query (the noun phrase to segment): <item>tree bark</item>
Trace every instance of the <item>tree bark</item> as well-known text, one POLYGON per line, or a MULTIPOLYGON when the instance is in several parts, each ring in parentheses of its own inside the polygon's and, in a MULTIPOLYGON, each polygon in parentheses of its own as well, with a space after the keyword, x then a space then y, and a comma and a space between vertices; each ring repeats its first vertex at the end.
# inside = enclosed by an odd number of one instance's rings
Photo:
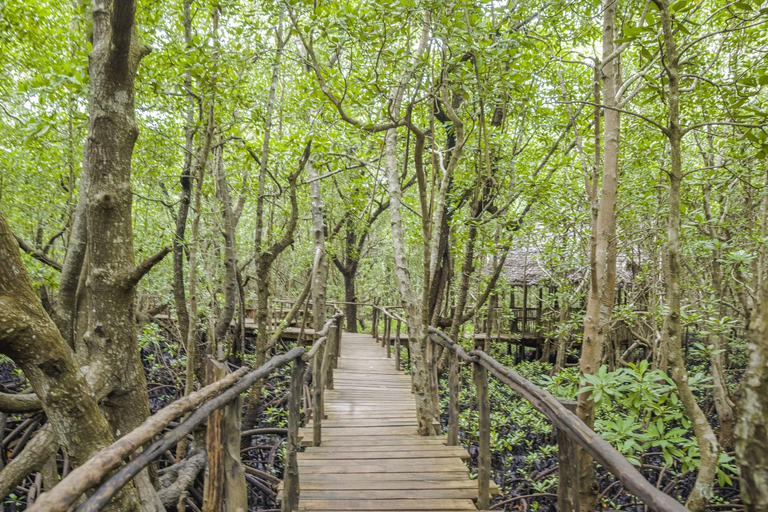
MULTIPOLYGON (((188 66, 184 75, 184 86, 188 105, 186 114, 184 131, 185 139, 185 148, 183 168, 179 180, 181 188, 181 195, 178 209, 176 213, 176 227, 173 242, 173 290, 181 342, 185 343, 188 338, 189 322, 189 314, 186 300, 184 262, 184 256, 185 236, 192 191, 194 139, 196 130, 194 124, 195 99, 192 93, 191 71, 188 66)), ((184 38, 187 49, 192 47, 192 38, 191 0, 184 0, 183 11, 184 38)))
MULTIPOLYGON (((582 374, 596 374, 602 358, 604 345, 610 330, 610 324, 615 295, 616 281, 616 216, 615 209, 618 185, 619 148, 620 144, 620 113, 612 108, 617 104, 616 92, 621 84, 619 55, 602 63, 602 73, 604 110, 604 158, 598 212, 593 226, 590 265, 590 291, 584 321, 584 330, 580 367, 582 374)), ((592 458, 584 451, 580 449, 579 463, 580 480, 579 501, 582 512, 595 510, 598 489, 592 458)), ((605 0, 603 4, 603 56, 608 57, 616 50, 615 37, 617 32, 616 21, 617 1, 605 0)), ((578 397, 577 414, 590 428, 594 428, 595 414, 595 405, 587 393, 580 393, 578 397)), ((582 380, 581 387, 586 386, 586 381, 582 380)))
MULTIPOLYGON (((4 262, 0 267, 0 350, 14 361, 24 372, 40 400, 60 444, 75 466, 81 464, 93 454, 113 441, 112 433, 108 424, 79 369, 79 365, 72 350, 62 337, 57 327, 43 309, 33 290, 31 281, 19 254, 18 245, 4 218, 0 214, 0 260, 4 262)), ((136 496, 128 488, 117 502, 112 510, 133 510, 137 508, 136 496)), ((38 435, 33 442, 45 440, 38 435)))
POLYGON ((705 415, 697 403, 690 387, 682 348, 681 301, 681 245, 680 240, 682 168, 682 132, 679 116, 679 60, 668 0, 653 0, 659 9, 664 37, 666 75, 669 79, 668 112, 668 125, 665 132, 670 144, 670 159, 668 201, 669 209, 664 263, 665 291, 668 311, 665 316, 662 337, 663 348, 668 354, 670 374, 677 387, 681 402, 690 419, 700 452, 700 465, 696 481, 685 505, 693 512, 699 512, 705 508, 712 494, 717 465, 719 449, 716 436, 705 415))
POLYGON ((312 298, 314 329, 318 330, 324 325, 326 314, 326 295, 328 272, 328 267, 325 243, 325 229, 323 217, 323 206, 321 184, 316 171, 311 161, 307 164, 310 189, 313 237, 314 245, 314 258, 311 293, 312 298))
MULTIPOLYGON (((135 288, 145 269, 134 264, 132 218, 131 158, 138 131, 134 110, 134 80, 140 59, 150 50, 138 43, 134 21, 135 1, 116 2, 108 0, 93 0, 93 50, 90 57, 90 118, 88 132, 88 158, 83 170, 89 180, 86 205, 88 238, 87 258, 88 328, 84 338, 88 359, 94 362, 109 382, 110 392, 102 403, 102 409, 116 434, 121 435, 138 426, 149 414, 149 404, 144 371, 136 338, 134 314, 135 288), (122 372, 108 371, 119 366, 122 372)), ((145 470, 136 480, 143 506, 149 509, 158 509, 159 502, 145 470)))
POLYGON ((741 384, 741 399, 738 406, 738 418, 735 431, 735 449, 740 472, 741 496, 747 512, 768 512, 768 437, 768 373, 768 280, 763 278, 760 293, 760 305, 751 322, 747 351, 750 355, 746 372, 741 384))

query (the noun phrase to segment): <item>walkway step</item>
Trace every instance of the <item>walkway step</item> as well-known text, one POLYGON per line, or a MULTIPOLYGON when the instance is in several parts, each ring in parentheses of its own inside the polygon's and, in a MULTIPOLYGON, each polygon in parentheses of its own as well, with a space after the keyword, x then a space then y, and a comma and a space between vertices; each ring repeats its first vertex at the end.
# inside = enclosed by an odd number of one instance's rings
POLYGON ((322 446, 312 447, 312 424, 302 428, 299 434, 307 450, 298 454, 300 485, 299 510, 323 512, 422 511, 449 511, 476 510, 477 482, 469 478, 469 471, 464 461, 470 457, 464 447, 446 446, 446 436, 428 437, 418 436, 415 401, 411 389, 411 378, 402 372, 395 371, 394 360, 386 358, 386 351, 368 335, 344 333, 338 368, 334 373, 334 389, 325 393, 325 417, 322 423, 322 446))

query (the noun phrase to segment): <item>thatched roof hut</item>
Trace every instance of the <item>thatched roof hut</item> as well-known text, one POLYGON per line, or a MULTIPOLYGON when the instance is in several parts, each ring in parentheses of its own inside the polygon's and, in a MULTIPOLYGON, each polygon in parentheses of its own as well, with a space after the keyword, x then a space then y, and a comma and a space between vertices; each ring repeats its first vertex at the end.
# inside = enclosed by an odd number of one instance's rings
MULTIPOLYGON (((514 287, 533 286, 541 284, 548 284, 551 280, 552 272, 539 262, 541 252, 537 247, 529 246, 514 248, 510 250, 504 263, 501 278, 506 280, 509 285, 514 287)), ((619 285, 625 286, 632 282, 633 276, 630 265, 630 261, 625 257, 619 256, 617 260, 617 281, 619 285)), ((569 280, 576 281, 588 278, 588 268, 576 268, 570 273, 569 280)), ((487 263, 484 270, 485 275, 492 273, 493 267, 492 263, 487 263)))

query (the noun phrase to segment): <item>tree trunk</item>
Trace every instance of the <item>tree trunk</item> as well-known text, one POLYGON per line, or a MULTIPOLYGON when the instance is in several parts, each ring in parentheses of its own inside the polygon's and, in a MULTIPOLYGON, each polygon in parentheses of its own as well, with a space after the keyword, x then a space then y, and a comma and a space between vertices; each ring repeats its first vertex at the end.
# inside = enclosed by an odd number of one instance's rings
POLYGON ((308 177, 310 181, 310 187, 312 222, 314 246, 314 258, 311 293, 312 299, 314 328, 316 332, 322 328, 326 317, 326 294, 328 271, 325 242, 325 228, 323 218, 323 208, 321 184, 316 171, 311 160, 308 164, 308 177))
MULTIPOLYGON (((189 328, 189 314, 186 300, 184 262, 184 251, 186 227, 191 200, 193 173, 193 163, 194 141, 196 130, 194 124, 195 99, 192 93, 191 70, 186 68, 184 78, 184 84, 188 106, 185 121, 185 148, 183 168, 179 180, 181 187, 181 195, 178 209, 176 213, 176 224, 175 235, 173 239, 173 291, 181 342, 186 344, 189 328)), ((184 0, 183 11, 184 37, 187 49, 192 47, 192 33, 191 0, 184 0)))
MULTIPOLYGON (((80 372, 80 367, 71 348, 65 342, 56 326, 43 309, 33 290, 31 281, 19 254, 19 247, 4 218, 0 214, 0 260, 4 262, 0 267, 0 350, 14 361, 24 372, 38 397, 60 443, 74 465, 80 465, 96 452, 112 443, 114 439, 109 424, 100 410, 96 399, 91 395, 89 385, 80 372)), ((109 510, 139 510, 134 492, 129 485, 116 499, 109 510)))
POLYGON ((387 130, 385 141, 389 191, 390 195, 390 220, 395 258, 395 274, 406 316, 409 331, 409 344, 411 351, 412 371, 417 410, 418 430, 421 435, 431 435, 435 433, 433 423, 436 406, 433 402, 430 386, 430 374, 427 362, 426 346, 428 333, 423 311, 412 290, 408 268, 407 253, 401 215, 401 190, 397 157, 397 128, 387 130))
POLYGON ((216 323, 214 336, 211 342, 211 353, 219 360, 224 359, 223 345, 231 328, 231 324, 238 299, 237 269, 236 230, 237 222, 232 207, 231 197, 224 170, 223 155, 223 146, 220 146, 214 154, 216 159, 214 164, 217 194, 220 202, 223 226, 222 231, 225 245, 224 254, 225 279, 223 285, 224 303, 216 323))
POLYGON ((679 118, 679 59, 672 24, 668 0, 654 0, 660 11, 666 55, 665 63, 666 73, 669 79, 668 116, 668 126, 665 133, 670 143, 670 160, 668 200, 669 207, 665 264, 664 272, 666 300, 668 309, 662 330, 662 344, 668 355, 670 374, 677 387, 679 396, 697 439, 700 453, 700 465, 696 481, 685 505, 693 512, 698 512, 704 509, 712 495, 719 450, 716 437, 704 413, 698 405, 690 388, 682 347, 681 302, 681 246, 680 242, 682 167, 682 152, 681 145, 683 133, 679 118))
POLYGON ((347 332, 353 333, 357 333, 357 311, 356 278, 357 264, 351 271, 343 274, 345 290, 345 311, 347 332))
POLYGON ((741 399, 739 403, 735 447, 740 473, 741 496, 747 512, 764 512, 768 510, 768 438, 768 374, 768 281, 763 277, 760 304, 750 326, 749 341, 747 352, 750 356, 746 372, 741 384, 741 399))
MULTIPOLYGON (((616 282, 616 216, 615 209, 618 184, 618 176, 620 133, 620 115, 618 111, 606 107, 604 111, 604 157, 601 188, 597 216, 593 228, 591 261, 590 292, 584 319, 584 333, 580 363, 581 374, 596 374, 602 358, 604 345, 610 330, 610 322, 614 302, 616 282)), ((583 450, 579 450, 580 482, 580 510, 587 512, 595 509, 598 490, 592 458, 583 450)), ((619 55, 602 63, 604 104, 608 107, 615 107, 617 103, 616 92, 621 84, 619 55)), ((615 52, 616 18, 616 1, 605 0, 603 15, 603 56, 607 57, 615 52)), ((577 414, 591 429, 594 425, 596 407, 587 393, 579 393, 578 398, 577 414)), ((585 386, 587 381, 582 381, 581 386, 585 386)))
MULTIPOLYGON (((138 131, 134 113, 134 80, 139 61, 149 50, 138 43, 134 22, 135 2, 112 2, 108 0, 93 0, 93 50, 90 57, 90 119, 88 131, 88 154, 83 170, 89 181, 86 205, 88 239, 87 260, 88 328, 83 340, 87 353, 80 356, 93 362, 97 379, 102 378, 107 381, 110 392, 102 403, 102 408, 113 430, 120 435, 137 427, 149 416, 149 403, 144 371, 136 338, 134 314, 135 288, 139 280, 168 250, 135 267, 132 225, 131 159, 138 131), (110 371, 117 367, 122 369, 117 373, 110 371)), ((144 470, 136 479, 143 507, 158 509, 159 502, 144 470)))

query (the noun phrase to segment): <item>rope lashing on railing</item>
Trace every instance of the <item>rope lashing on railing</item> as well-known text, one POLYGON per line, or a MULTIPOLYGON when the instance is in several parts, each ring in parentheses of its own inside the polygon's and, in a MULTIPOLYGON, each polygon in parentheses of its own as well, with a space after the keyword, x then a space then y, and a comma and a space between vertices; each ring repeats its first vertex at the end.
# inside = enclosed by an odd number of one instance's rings
POLYGON ((567 409, 552 394, 529 381, 514 371, 504 366, 482 350, 473 350, 468 353, 459 345, 438 329, 430 326, 429 331, 434 342, 452 351, 462 360, 481 365, 501 381, 530 402, 533 407, 544 415, 559 429, 591 455, 593 459, 610 471, 628 490, 637 496, 651 509, 658 512, 683 512, 687 510, 682 504, 653 485, 617 450, 593 431, 575 414, 567 409))

